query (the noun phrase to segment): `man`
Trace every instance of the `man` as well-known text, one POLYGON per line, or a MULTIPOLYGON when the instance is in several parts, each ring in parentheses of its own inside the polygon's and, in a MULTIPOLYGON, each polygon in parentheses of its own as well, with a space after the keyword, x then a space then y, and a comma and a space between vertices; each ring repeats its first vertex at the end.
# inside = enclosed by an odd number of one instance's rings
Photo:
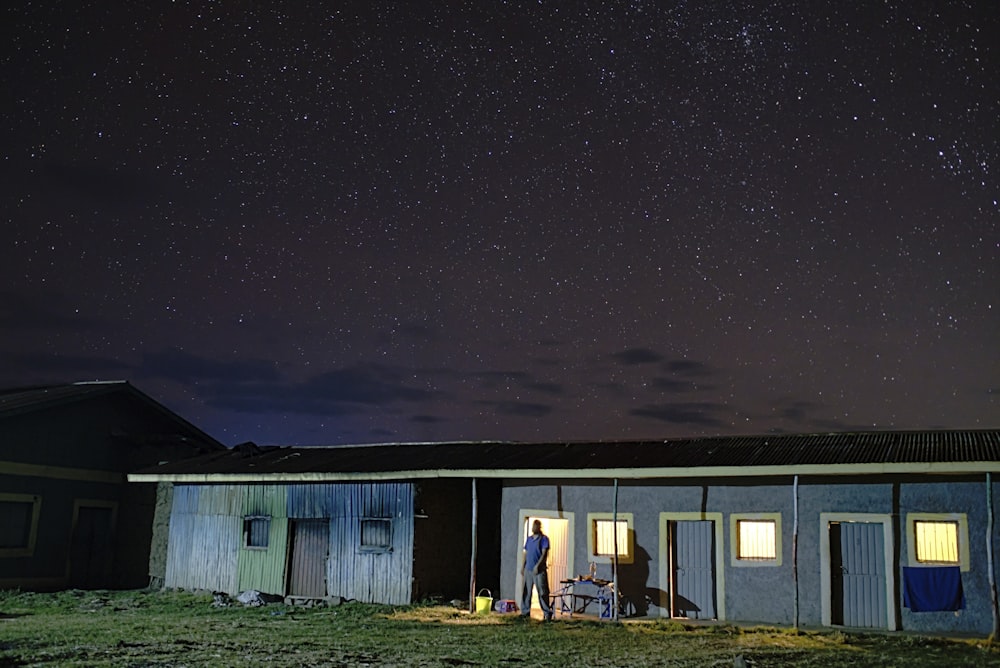
POLYGON ((549 586, 547 574, 547 558, 550 547, 549 539, 542 531, 540 520, 534 519, 531 534, 527 539, 524 546, 522 565, 523 587, 521 601, 522 606, 521 613, 522 617, 530 616, 532 593, 532 587, 537 588, 538 598, 546 621, 553 619, 553 612, 549 598, 549 586))

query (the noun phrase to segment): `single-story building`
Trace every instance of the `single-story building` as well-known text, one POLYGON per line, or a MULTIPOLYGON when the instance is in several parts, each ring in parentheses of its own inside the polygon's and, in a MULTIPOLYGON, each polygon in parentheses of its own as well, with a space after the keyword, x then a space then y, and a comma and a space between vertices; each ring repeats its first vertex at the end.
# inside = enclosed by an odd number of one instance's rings
POLYGON ((126 382, 88 382, 62 385, 0 390, 0 588, 51 590, 66 588, 131 588, 147 586, 156 492, 154 484, 127 484, 127 472, 170 460, 189 458, 211 451, 227 451, 223 445, 126 382))
POLYGON ((171 495, 165 585, 235 592, 251 588, 275 594, 337 595, 356 600, 407 603, 429 595, 469 595, 471 582, 490 589, 495 598, 518 598, 520 551, 531 522, 540 518, 551 543, 550 580, 554 590, 587 578, 616 582, 624 613, 647 616, 795 625, 990 634, 997 624, 995 580, 998 539, 994 474, 1000 471, 1000 430, 885 432, 702 438, 632 442, 395 444, 306 448, 249 446, 155 467, 130 475, 130 481, 163 483, 171 495))

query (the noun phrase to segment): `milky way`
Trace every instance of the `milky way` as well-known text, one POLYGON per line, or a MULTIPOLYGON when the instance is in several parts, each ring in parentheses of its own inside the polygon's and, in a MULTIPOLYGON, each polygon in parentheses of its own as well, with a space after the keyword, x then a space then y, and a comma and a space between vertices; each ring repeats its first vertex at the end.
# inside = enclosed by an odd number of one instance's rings
POLYGON ((0 385, 15 386, 97 379, 126 379, 224 442, 320 443, 472 439, 623 439, 746 433, 981 427, 1000 425, 1000 51, 1000 6, 993 2, 951 3, 872 2, 411 3, 126 3, 80 2, 52 8, 19 1, 2 10, 9 37, 1 47, 6 108, 2 149, 4 237, 0 252, 0 385))

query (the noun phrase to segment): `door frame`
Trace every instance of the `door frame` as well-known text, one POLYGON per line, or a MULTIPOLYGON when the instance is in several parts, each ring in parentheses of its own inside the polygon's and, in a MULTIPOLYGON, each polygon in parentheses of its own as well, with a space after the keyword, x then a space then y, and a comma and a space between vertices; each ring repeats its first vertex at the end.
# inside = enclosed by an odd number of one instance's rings
MULTIPOLYGON (((515 599, 520 607, 524 583, 521 562, 524 545, 523 529, 529 518, 535 517, 539 518, 563 520, 567 521, 567 533, 566 566, 567 576, 571 576, 574 570, 575 520, 573 512, 554 510, 528 509, 518 509, 518 521, 516 529, 518 540, 515 561, 517 568, 515 583, 515 599)), ((549 581, 550 593, 556 591, 561 584, 549 581)))
POLYGON ((108 562, 102 565, 102 579, 105 585, 109 585, 111 576, 114 571, 114 562, 117 557, 117 526, 118 502, 104 499, 74 498, 68 548, 66 555, 65 578, 67 585, 71 585, 71 581, 73 577, 73 548, 79 521, 80 508, 98 508, 110 510, 110 543, 108 547, 108 562))
POLYGON ((331 518, 315 517, 286 518, 287 526, 284 583, 284 591, 286 596, 296 596, 291 592, 293 573, 293 562, 296 551, 295 546, 298 530, 297 524, 303 522, 325 522, 327 526, 326 556, 323 571, 325 597, 329 595, 330 579, 329 569, 331 556, 330 540, 332 535, 331 518))
POLYGON ((894 567, 894 537, 892 516, 888 514, 862 513, 844 513, 829 512, 820 514, 819 550, 821 595, 821 625, 828 627, 832 626, 832 576, 830 544, 830 523, 835 522, 851 523, 852 522, 881 524, 883 528, 883 554, 886 577, 885 595, 887 616, 886 629, 892 631, 898 630, 898 616, 895 598, 896 574, 894 567))
POLYGON ((672 547, 670 539, 669 521, 713 521, 715 545, 714 563, 715 569, 716 620, 726 621, 725 592, 725 573, 723 517, 722 512, 696 512, 659 512, 659 562, 660 616, 670 618, 672 611, 670 598, 672 590, 671 583, 673 574, 671 568, 672 547))

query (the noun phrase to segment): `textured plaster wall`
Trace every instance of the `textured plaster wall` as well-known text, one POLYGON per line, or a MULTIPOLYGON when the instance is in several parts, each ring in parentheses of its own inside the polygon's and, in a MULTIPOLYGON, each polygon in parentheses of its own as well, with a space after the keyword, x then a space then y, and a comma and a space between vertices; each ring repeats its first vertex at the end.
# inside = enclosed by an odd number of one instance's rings
MULTIPOLYGON (((986 560, 986 495, 984 478, 873 476, 869 478, 802 478, 799 485, 798 582, 799 624, 818 627, 822 623, 821 578, 821 513, 866 513, 892 516, 895 589, 889 608, 894 609, 901 629, 966 633, 988 635, 993 628, 986 560), (969 527, 971 569, 962 575, 968 607, 960 612, 914 613, 902 607, 903 566, 908 564, 905 518, 907 512, 966 513, 969 527)), ((618 511, 634 515, 634 562, 619 567, 620 590, 635 602, 639 612, 655 616, 665 613, 666 594, 659 585, 663 563, 660 512, 722 512, 724 603, 727 620, 792 625, 794 618, 796 591, 792 562, 794 505, 791 475, 778 478, 724 481, 701 479, 665 481, 622 481, 619 488, 618 511), (781 566, 732 566, 730 522, 733 513, 781 513, 781 566)), ((501 593, 504 598, 517 598, 516 585, 522 533, 518 515, 521 509, 560 511, 574 514, 574 561, 568 565, 571 575, 588 572, 587 512, 611 512, 614 498, 612 481, 506 481, 503 488, 501 527, 501 593)), ((993 535, 995 561, 1000 560, 1000 521, 996 522, 993 535)), ((611 579, 611 565, 598 564, 597 576, 611 579)), ((996 497, 1000 489, 994 484, 994 513, 1000 513, 996 497)))

